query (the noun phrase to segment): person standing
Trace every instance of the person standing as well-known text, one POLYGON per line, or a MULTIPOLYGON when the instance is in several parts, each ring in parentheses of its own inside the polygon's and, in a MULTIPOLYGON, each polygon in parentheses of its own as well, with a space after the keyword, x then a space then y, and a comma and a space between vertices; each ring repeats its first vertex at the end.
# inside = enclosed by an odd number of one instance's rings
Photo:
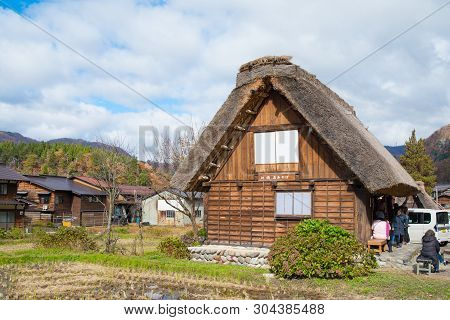
POLYGON ((408 244, 410 241, 409 233, 408 231, 409 225, 409 221, 408 208, 405 206, 401 206, 400 211, 403 213, 401 214, 404 225, 404 244, 408 244))
POLYGON ((404 218, 402 215, 402 211, 400 210, 398 210, 397 214, 394 218, 395 224, 394 229, 395 239, 396 237, 397 248, 400 248, 402 245, 403 240, 404 236, 405 229, 404 218))

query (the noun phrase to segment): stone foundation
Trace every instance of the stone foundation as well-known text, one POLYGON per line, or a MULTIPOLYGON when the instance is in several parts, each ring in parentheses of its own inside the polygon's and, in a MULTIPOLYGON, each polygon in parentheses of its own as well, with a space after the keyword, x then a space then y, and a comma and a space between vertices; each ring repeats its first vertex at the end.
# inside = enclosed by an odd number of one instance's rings
POLYGON ((211 263, 216 263, 236 265, 242 265, 259 268, 269 268, 267 258, 269 252, 269 248, 245 247, 236 246, 214 245, 205 245, 201 246, 188 248, 191 253, 191 259, 195 261, 211 263))

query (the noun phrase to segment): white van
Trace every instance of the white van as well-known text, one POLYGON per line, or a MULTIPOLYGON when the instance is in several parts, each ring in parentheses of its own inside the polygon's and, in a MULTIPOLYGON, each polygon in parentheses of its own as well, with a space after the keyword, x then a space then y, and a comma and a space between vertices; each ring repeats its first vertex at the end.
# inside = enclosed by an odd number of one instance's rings
POLYGON ((445 245, 449 242, 450 236, 450 232, 449 217, 450 213, 449 211, 429 209, 416 208, 408 209, 409 223, 409 230, 410 241, 413 243, 421 243, 421 240, 424 235, 426 231, 431 229, 435 231, 437 240, 439 241, 441 245, 445 245))

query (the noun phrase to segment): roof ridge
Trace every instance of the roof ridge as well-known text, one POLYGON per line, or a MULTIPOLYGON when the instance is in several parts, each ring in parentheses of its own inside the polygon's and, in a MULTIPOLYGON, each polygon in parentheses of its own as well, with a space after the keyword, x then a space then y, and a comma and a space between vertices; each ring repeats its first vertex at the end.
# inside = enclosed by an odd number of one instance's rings
POLYGON ((292 59, 292 56, 264 56, 248 62, 244 64, 239 68, 239 72, 241 72, 246 71, 259 66, 268 65, 292 65, 292 62, 289 61, 292 59))

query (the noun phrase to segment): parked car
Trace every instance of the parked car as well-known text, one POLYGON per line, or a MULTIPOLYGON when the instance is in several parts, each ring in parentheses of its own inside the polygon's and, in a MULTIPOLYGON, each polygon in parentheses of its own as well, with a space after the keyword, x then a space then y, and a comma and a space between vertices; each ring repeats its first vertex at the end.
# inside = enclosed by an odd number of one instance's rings
POLYGON ((421 243, 421 239, 427 230, 431 229, 435 231, 437 240, 439 241, 441 245, 447 245, 449 241, 450 235, 450 228, 449 219, 450 213, 449 211, 429 209, 417 208, 413 208, 408 210, 409 220, 409 231, 410 239, 412 243, 421 243))

